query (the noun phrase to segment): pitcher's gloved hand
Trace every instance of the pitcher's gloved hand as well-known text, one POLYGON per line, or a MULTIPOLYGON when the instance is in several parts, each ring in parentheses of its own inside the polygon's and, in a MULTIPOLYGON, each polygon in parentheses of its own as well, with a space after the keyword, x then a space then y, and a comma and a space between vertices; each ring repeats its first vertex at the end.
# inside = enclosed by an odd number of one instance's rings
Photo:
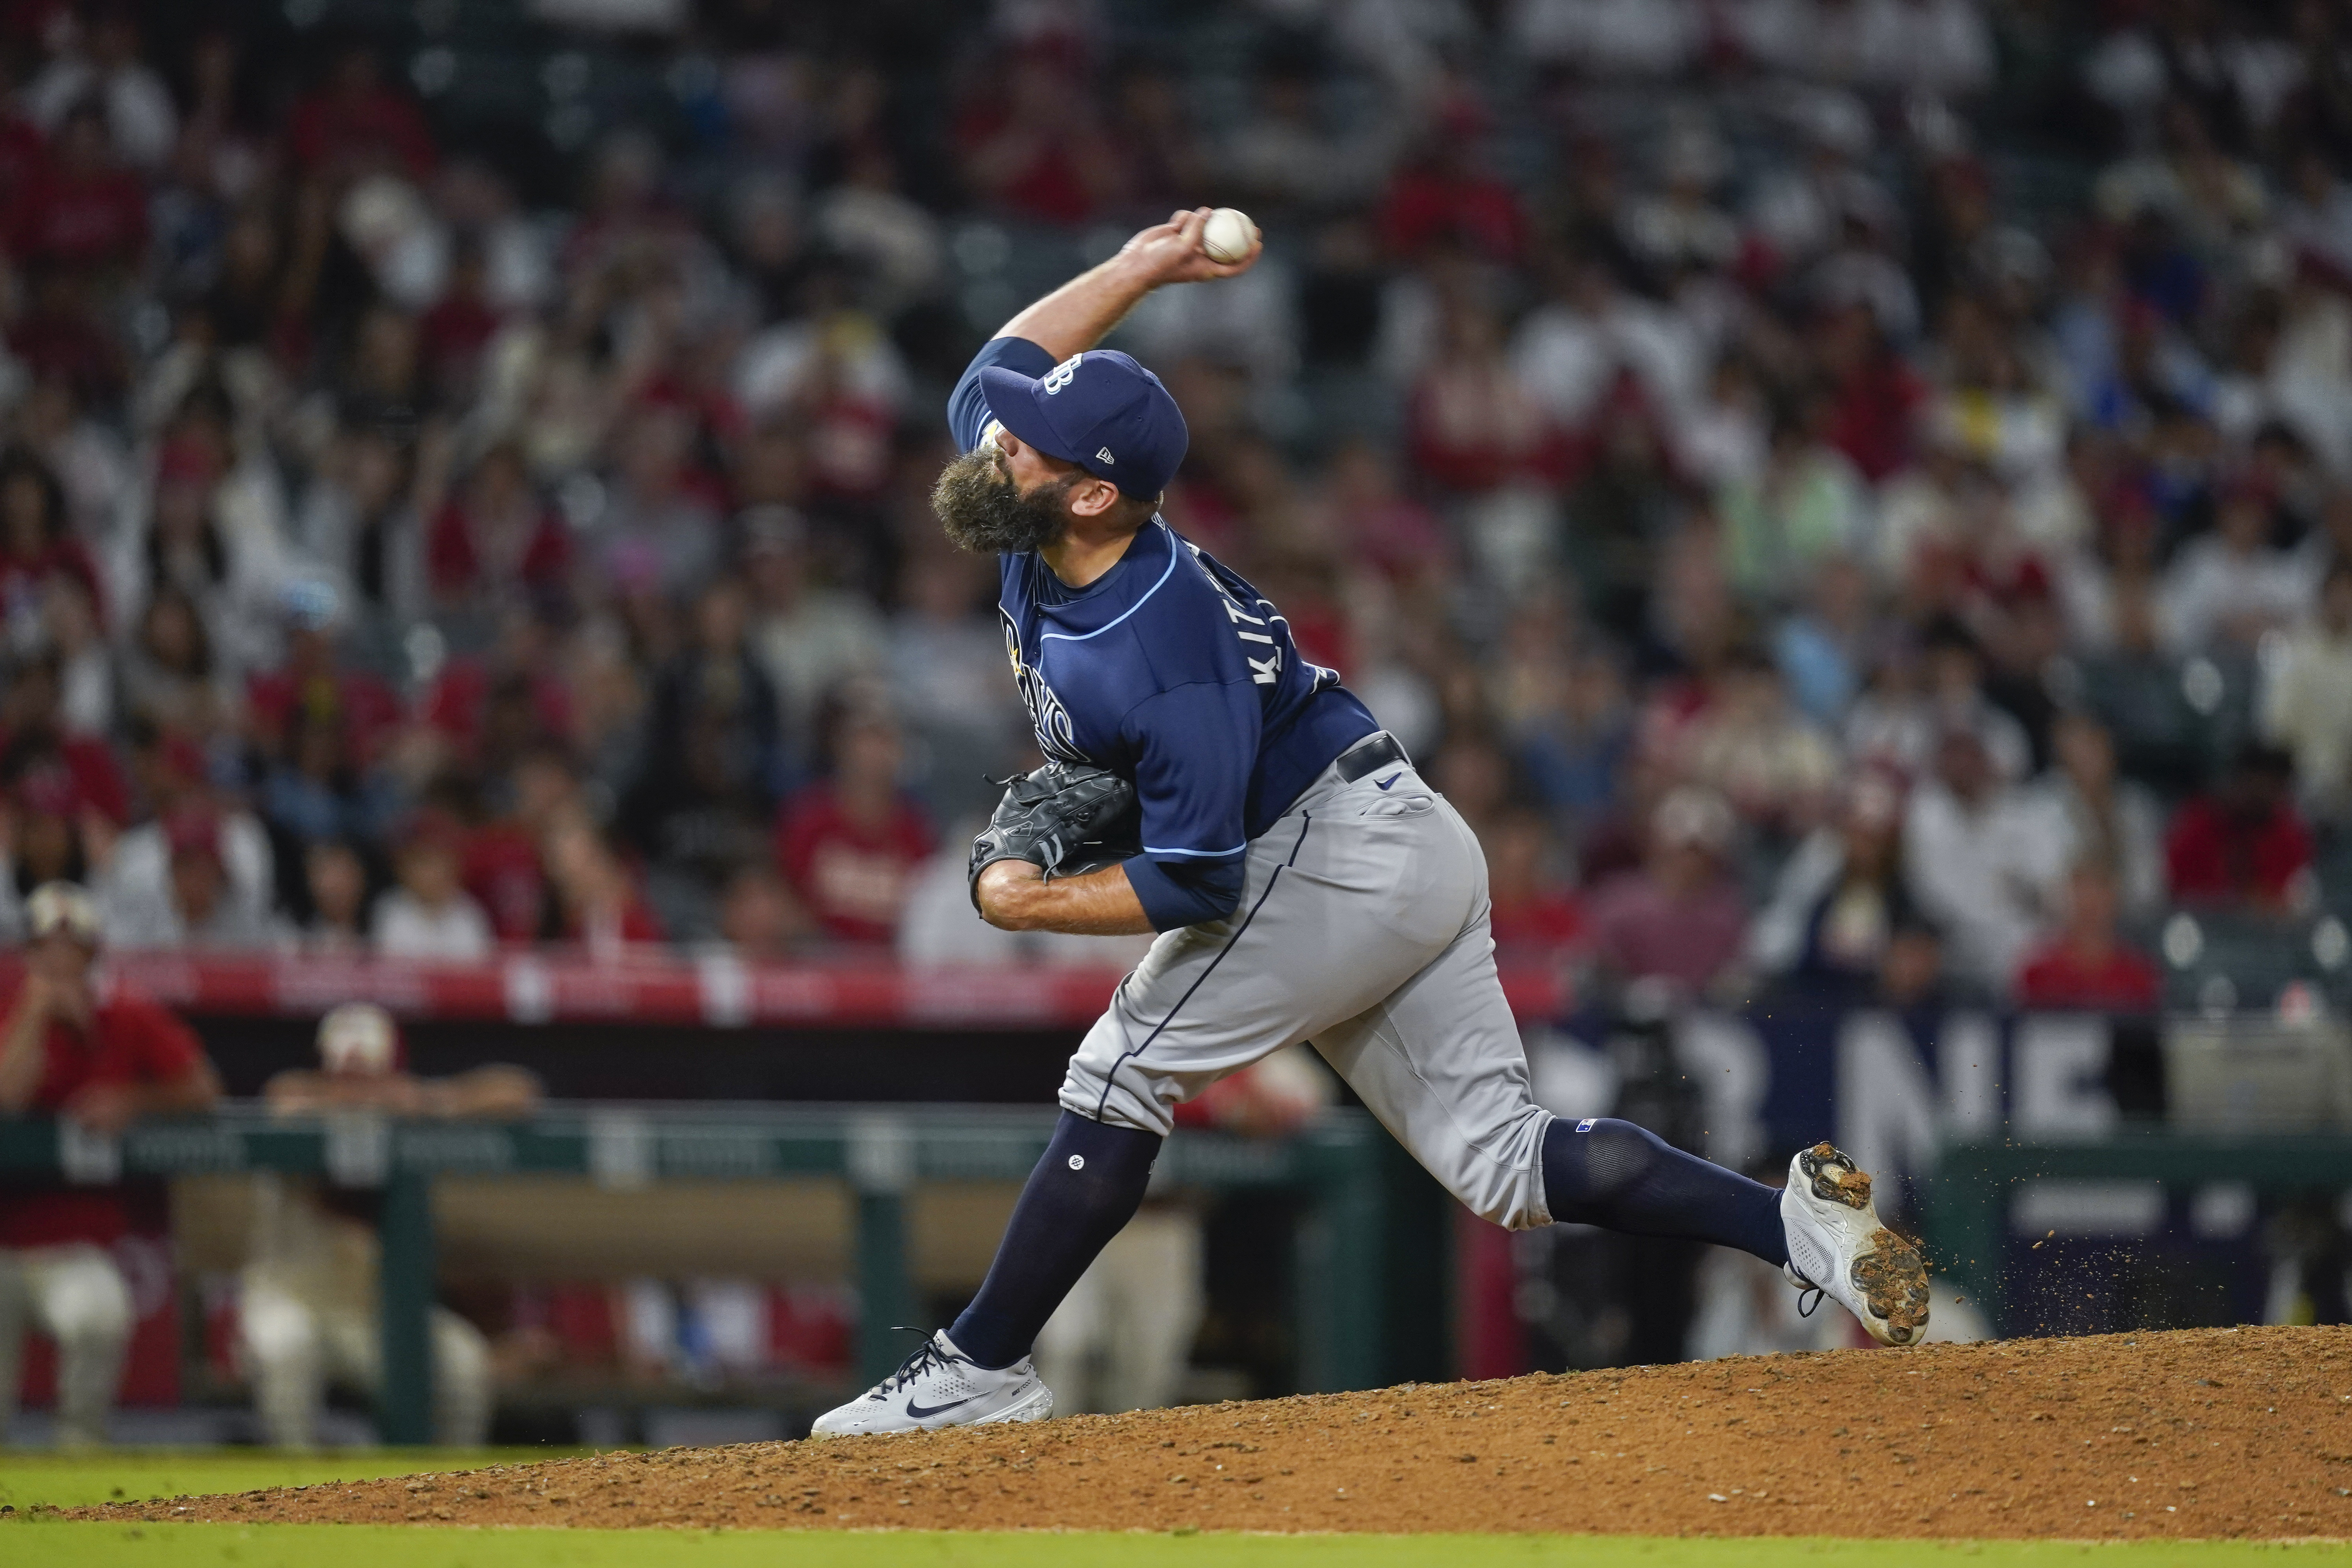
POLYGON ((1139 852, 1139 815, 1134 785, 1110 772, 1087 764, 1052 763, 1013 779, 988 826, 974 840, 968 868, 968 881, 975 909, 980 909, 976 885, 983 869, 1000 859, 1015 858, 1037 865, 1047 879, 1094 871, 1122 861, 1139 852))

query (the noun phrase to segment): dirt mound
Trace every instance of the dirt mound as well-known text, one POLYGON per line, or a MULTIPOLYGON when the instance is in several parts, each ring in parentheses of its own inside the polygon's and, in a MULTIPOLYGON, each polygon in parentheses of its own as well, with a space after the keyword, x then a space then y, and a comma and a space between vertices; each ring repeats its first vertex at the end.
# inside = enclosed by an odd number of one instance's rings
POLYGON ((2352 1537, 2352 1329, 2252 1328, 1785 1356, 1286 1399, 912 1436, 625 1454, 431 1476, 92 1508, 77 1517, 115 1520, 717 1527, 1638 1532, 1867 1536, 2352 1537))

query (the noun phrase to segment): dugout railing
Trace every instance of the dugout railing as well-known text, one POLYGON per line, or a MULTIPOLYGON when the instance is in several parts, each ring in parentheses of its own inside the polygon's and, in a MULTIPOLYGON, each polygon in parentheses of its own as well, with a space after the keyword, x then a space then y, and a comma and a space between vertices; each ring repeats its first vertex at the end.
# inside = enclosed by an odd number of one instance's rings
MULTIPOLYGON (((2352 1190, 2352 1137, 2304 1134, 2223 1135, 2127 1128, 2095 1139, 2072 1142, 1971 1141, 1945 1146, 1920 1188, 1919 1216, 1932 1271, 1956 1284, 2002 1336, 2032 1331, 2017 1310, 2020 1286, 2013 1252, 2014 1206, 2029 1186, 2035 1183, 2153 1184, 2171 1192, 2224 1184, 2274 1194, 2352 1190)), ((2035 1238, 2020 1236, 2016 1240, 2030 1247, 2035 1238)))
MULTIPOLYGON (((436 1279, 432 1185, 437 1178, 567 1173, 622 1190, 657 1183, 841 1178, 856 1193, 854 1271, 859 1299, 856 1360, 866 1382, 887 1373, 912 1342, 893 1327, 919 1321, 908 1258, 908 1198, 917 1184, 1022 1181, 1045 1149, 1056 1116, 1051 1109, 888 1106, 746 1106, 676 1103, 559 1104, 520 1122, 411 1121, 361 1115, 290 1119, 238 1102, 206 1119, 140 1122, 117 1138, 97 1138, 66 1122, 0 1120, 0 1176, 33 1174, 80 1184, 275 1171, 381 1193, 383 1384, 378 1419, 383 1442, 423 1445, 430 1439, 430 1310, 436 1279)), ((1171 1137, 1153 1173, 1153 1192, 1286 1190, 1303 1200, 1294 1239, 1298 1386, 1317 1392, 1373 1386, 1381 1380, 1383 1190, 1377 1168, 1384 1133, 1361 1111, 1337 1110, 1288 1138, 1257 1140, 1186 1130, 1171 1137)), ((732 1263, 759 1260, 755 1236, 732 1263)))

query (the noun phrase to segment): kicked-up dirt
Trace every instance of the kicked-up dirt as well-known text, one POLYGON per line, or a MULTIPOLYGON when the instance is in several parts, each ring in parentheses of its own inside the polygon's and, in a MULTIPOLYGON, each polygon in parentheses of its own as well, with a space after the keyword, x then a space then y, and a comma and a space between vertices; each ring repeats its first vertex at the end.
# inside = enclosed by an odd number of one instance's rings
POLYGON ((456 1473, 107 1506, 73 1516, 119 1521, 346 1521, 502 1525, 1331 1531, 1546 1531, 1942 1537, 2352 1537, 2352 1328, 2246 1328, 1792 1355, 1312 1396, 906 1436, 630 1453, 456 1473))

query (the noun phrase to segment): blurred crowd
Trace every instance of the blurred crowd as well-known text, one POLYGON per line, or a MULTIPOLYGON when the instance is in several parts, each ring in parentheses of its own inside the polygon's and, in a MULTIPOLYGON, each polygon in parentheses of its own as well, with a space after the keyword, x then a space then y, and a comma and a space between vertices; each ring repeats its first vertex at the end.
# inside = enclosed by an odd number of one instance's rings
POLYGON ((1155 296, 1121 331, 1183 405, 1193 445, 1165 515, 1282 605, 1307 657, 1339 668, 1481 834, 1504 956, 1729 995, 1777 984, 1910 1003, 1958 994, 2129 1008, 2155 1004, 2160 971, 2137 943, 2176 907, 2285 919, 2326 906, 2352 794, 2352 26, 2344 5, 2153 0, 1241 0, 1213 11, 1002 0, 899 58, 847 25, 730 0, 688 8, 614 3, 555 8, 661 62, 687 110, 667 124, 582 127, 557 187, 439 110, 448 57, 309 6, 268 36, 115 5, 21 5, 0 16, 0 327, 1 935, 41 881, 85 880, 114 944, 480 957, 509 942, 728 944, 740 953, 1054 959, 969 917, 959 842, 1030 749, 993 611, 994 565, 948 550, 926 499, 948 447, 940 405, 963 360, 1015 307, 1179 205, 1242 205, 1269 237, 1250 276, 1155 296))

